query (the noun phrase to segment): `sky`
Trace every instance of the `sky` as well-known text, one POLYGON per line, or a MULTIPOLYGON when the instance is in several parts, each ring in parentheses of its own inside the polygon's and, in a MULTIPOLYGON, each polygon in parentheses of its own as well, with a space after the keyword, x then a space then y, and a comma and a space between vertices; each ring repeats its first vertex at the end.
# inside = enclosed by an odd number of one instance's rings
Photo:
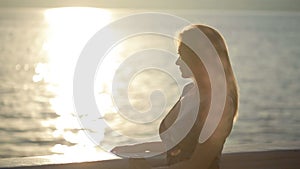
POLYGON ((272 10, 295 11, 300 11, 300 0, 179 0, 153 0, 149 1, 137 0, 82 0, 25 0, 0 0, 0 7, 50 7, 73 6, 90 6, 104 8, 144 8, 167 9, 212 9, 247 10, 272 10))

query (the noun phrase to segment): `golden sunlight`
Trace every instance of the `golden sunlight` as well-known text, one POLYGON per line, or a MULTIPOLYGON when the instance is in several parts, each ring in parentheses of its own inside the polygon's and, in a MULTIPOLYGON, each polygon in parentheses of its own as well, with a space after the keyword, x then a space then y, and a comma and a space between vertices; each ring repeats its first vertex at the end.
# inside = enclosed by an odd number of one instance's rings
POLYGON ((32 79, 35 82, 44 81, 46 84, 46 89, 53 94, 53 98, 50 100, 51 108, 60 116, 54 120, 48 120, 43 122, 43 126, 52 126, 56 128, 55 132, 52 133, 53 137, 61 137, 74 146, 57 144, 52 149, 53 152, 68 155, 73 154, 69 152, 83 152, 82 148, 87 150, 94 147, 94 145, 80 129, 80 126, 74 113, 72 88, 73 84, 73 76, 76 63, 81 51, 88 40, 102 27, 109 23, 111 20, 111 13, 107 10, 96 8, 68 7, 66 8, 59 8, 49 9, 44 12, 45 20, 48 26, 46 33, 46 41, 44 42, 43 49, 46 53, 47 57, 45 63, 38 63, 35 68, 35 74, 32 79), (76 148, 79 151, 75 151, 76 148))
POLYGON ((44 50, 46 50, 48 54, 48 61, 50 66, 54 66, 56 68, 51 69, 51 73, 46 76, 44 80, 53 82, 53 81, 57 82, 65 81, 67 76, 59 76, 67 70, 70 71, 67 73, 73 73, 73 69, 69 68, 73 68, 81 51, 88 40, 102 27, 109 23, 111 19, 111 15, 109 11, 101 9, 93 8, 87 8, 71 7, 69 8, 58 8, 46 10, 44 14, 46 20, 49 25, 49 30, 47 33, 47 40, 44 45, 44 50), (57 68, 61 66, 64 71, 62 72, 57 68))

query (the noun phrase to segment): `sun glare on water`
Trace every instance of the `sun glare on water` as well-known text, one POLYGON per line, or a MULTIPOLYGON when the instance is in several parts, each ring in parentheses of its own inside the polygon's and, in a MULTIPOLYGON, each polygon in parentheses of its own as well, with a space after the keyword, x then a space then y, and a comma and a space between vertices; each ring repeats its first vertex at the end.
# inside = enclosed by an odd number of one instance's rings
POLYGON ((57 129, 52 133, 53 137, 62 137, 73 146, 57 144, 51 149, 55 153, 60 153, 70 157, 72 160, 77 161, 77 157, 81 160, 83 156, 91 158, 93 153, 96 154, 99 152, 92 150, 95 145, 93 144, 83 132, 76 118, 73 102, 72 94, 73 78, 76 63, 81 51, 87 42, 94 34, 111 21, 111 11, 97 8, 68 7, 66 8, 57 8, 49 9, 44 12, 44 17, 48 27, 46 34, 46 41, 44 42, 43 49, 46 53, 45 62, 37 64, 35 70, 36 74, 31 78, 35 82, 44 81, 46 84, 46 89, 53 94, 53 98, 49 101, 54 112, 58 114, 58 118, 51 120, 45 120, 43 123, 44 126, 53 126, 57 129), (81 153, 80 157, 77 155, 81 153))

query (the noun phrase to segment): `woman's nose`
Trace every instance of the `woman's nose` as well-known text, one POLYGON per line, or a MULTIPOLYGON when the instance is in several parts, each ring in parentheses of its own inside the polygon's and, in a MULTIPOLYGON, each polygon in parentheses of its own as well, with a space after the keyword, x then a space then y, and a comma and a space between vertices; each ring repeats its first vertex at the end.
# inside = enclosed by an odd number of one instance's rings
POLYGON ((178 58, 175 63, 175 64, 179 66, 181 61, 181 60, 182 59, 178 58))

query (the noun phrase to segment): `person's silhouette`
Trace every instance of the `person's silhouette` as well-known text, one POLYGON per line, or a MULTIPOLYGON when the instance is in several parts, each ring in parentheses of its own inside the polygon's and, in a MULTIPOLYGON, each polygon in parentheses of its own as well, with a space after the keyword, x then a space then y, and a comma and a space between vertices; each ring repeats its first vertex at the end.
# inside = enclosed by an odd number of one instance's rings
MULTIPOLYGON (((237 85, 229 58, 226 45, 221 35, 214 29, 204 25, 191 25, 183 30, 179 36, 178 52, 180 56, 176 62, 182 73, 182 78, 189 78, 193 79, 193 83, 186 85, 183 90, 181 97, 161 122, 159 130, 162 142, 164 148, 168 147, 165 153, 157 156, 144 159, 137 159, 133 158, 129 159, 130 168, 151 168, 151 166, 157 166, 157 164, 151 164, 151 160, 159 158, 167 158, 166 163, 156 169, 169 169, 173 168, 180 169, 219 169, 219 161, 226 138, 229 136, 237 113, 238 105, 238 92, 237 85), (225 89, 224 106, 221 113, 222 117, 216 124, 208 124, 208 126, 213 125, 217 125, 210 137, 202 142, 198 142, 209 113, 213 106, 220 106, 212 104, 212 86, 216 86, 211 81, 211 76, 207 70, 207 66, 214 68, 216 62, 209 60, 213 56, 212 48, 219 60, 222 68, 213 70, 216 73, 213 78, 219 79, 218 74, 224 73, 225 78, 223 82, 225 86, 221 89, 214 89, 219 90, 225 89), (177 143, 172 140, 177 137, 178 131, 174 130, 165 135, 164 133, 176 123, 181 120, 179 116, 180 112, 184 115, 189 113, 196 110, 196 115, 191 128, 177 143), (199 57, 199 52, 194 52, 186 42, 192 43, 203 56, 199 57), (202 38, 198 38, 194 32, 203 32, 202 38), (200 95, 200 100, 194 99, 197 94, 200 95), (205 65, 200 58, 208 60, 205 65)), ((130 151, 130 149, 142 149, 145 147, 150 147, 158 144, 152 143, 143 144, 118 148, 113 149, 113 152, 122 151, 130 151)), ((184 121, 183 125, 189 125, 190 121, 184 121)))
MULTIPOLYGON (((236 81, 233 73, 228 54, 226 45, 221 35, 216 30, 204 25, 192 25, 185 29, 179 36, 180 41, 178 48, 179 57, 176 63, 179 66, 182 73, 182 77, 187 78, 192 78, 196 84, 191 83, 185 87, 181 97, 175 105, 163 120, 160 126, 159 133, 160 131, 162 142, 165 144, 172 144, 172 134, 162 135, 168 128, 172 126, 178 117, 183 98, 188 97, 192 97, 194 88, 198 89, 200 96, 200 103, 190 102, 187 106, 196 107, 193 104, 199 105, 197 118, 191 129, 183 139, 171 149, 167 151, 167 162, 168 168, 181 168, 214 169, 219 168, 218 162, 226 139, 231 131, 235 116, 237 115, 238 103, 238 94, 236 81), (198 142, 201 131, 202 130, 211 105, 212 91, 210 77, 206 69, 207 65, 204 65, 199 56, 188 45, 184 43, 188 41, 194 43, 199 44, 199 47, 202 51, 203 57, 211 57, 212 52, 209 51, 208 47, 205 43, 206 40, 210 41, 221 61, 226 80, 226 94, 225 105, 222 117, 216 129, 210 137, 205 142, 201 143, 198 142), (204 33, 204 35, 209 39, 202 38, 196 39, 195 32, 200 31, 204 33)), ((182 112, 186 114, 190 112, 182 112)))

